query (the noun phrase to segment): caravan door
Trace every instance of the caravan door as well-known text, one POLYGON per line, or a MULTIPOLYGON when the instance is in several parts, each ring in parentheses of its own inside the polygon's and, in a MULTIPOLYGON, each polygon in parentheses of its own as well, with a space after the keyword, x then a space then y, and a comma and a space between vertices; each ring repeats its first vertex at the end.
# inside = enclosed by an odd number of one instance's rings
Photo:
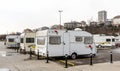
POLYGON ((52 35, 54 36, 49 36, 49 44, 47 50, 48 48, 49 56, 51 57, 54 56, 52 57, 57 56, 63 56, 63 45, 61 41, 63 41, 62 36, 60 35, 52 35))
POLYGON ((69 49, 70 45, 70 42, 69 44, 70 40, 70 37, 68 36, 70 36, 68 32, 66 32, 65 34, 64 32, 63 40, 64 38, 63 44, 63 48, 64 46, 63 51, 64 55, 67 54, 69 55, 69 51, 70 47, 69 49))

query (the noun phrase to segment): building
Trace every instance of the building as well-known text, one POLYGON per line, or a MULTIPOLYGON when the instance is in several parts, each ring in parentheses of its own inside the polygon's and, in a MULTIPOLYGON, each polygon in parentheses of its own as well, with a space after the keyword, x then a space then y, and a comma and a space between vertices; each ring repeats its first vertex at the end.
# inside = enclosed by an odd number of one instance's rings
POLYGON ((45 30, 50 28, 46 26, 45 26, 38 28, 32 30, 35 32, 37 32, 39 30, 45 30))
POLYGON ((116 16, 112 19, 112 25, 115 26, 119 26, 120 24, 120 15, 116 16))
POLYGON ((112 19, 107 19, 106 22, 105 26, 106 24, 106 26, 111 25, 112 25, 112 19))
POLYGON ((99 24, 104 23, 106 23, 107 17, 107 13, 104 9, 103 11, 99 11, 98 14, 98 22, 99 24))
POLYGON ((64 29, 64 26, 62 25, 53 25, 49 28, 52 29, 64 29))
POLYGON ((87 25, 85 21, 78 22, 74 21, 69 22, 65 23, 64 22, 64 26, 67 30, 68 29, 72 30, 76 28, 86 27, 87 25))
POLYGON ((90 26, 97 26, 97 22, 93 21, 91 21, 90 24, 90 26))
POLYGON ((81 21, 81 23, 80 27, 86 27, 87 25, 85 21, 81 21))
POLYGON ((73 30, 74 29, 78 27, 80 27, 80 22, 72 21, 70 22, 64 23, 64 27, 67 29, 73 30))

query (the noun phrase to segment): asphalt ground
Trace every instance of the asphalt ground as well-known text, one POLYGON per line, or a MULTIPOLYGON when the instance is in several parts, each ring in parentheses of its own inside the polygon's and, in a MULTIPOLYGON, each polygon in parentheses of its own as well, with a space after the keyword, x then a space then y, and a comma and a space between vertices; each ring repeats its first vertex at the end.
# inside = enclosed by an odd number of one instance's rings
MULTIPOLYGON (((112 56, 113 62, 116 61, 120 61, 120 48, 115 48, 111 49, 107 47, 107 48, 98 49, 98 52, 96 56, 95 57, 94 56, 92 60, 93 64, 103 63, 110 62, 110 53, 112 50, 112 54, 113 58, 112 56)), ((67 63, 69 67, 74 66, 85 65, 89 65, 90 63, 90 56, 85 56, 81 55, 83 56, 78 56, 77 59, 74 60, 69 57, 68 58, 67 62, 68 61, 67 63)), ((65 66, 65 57, 55 57, 53 58, 49 58, 49 61, 51 61, 63 66, 65 66)), ((32 55, 32 56, 31 60, 28 53, 27 56, 29 58, 24 59, 24 61, 33 60, 37 60, 37 56, 36 55, 32 55)), ((40 60, 45 60, 45 63, 47 61, 45 57, 40 57, 39 61, 40 60)), ((19 53, 15 53, 17 52, 13 49, 8 49, 10 50, 14 50, 15 52, 12 52, 12 54, 13 55, 17 54, 19 53)), ((9 53, 6 55, 11 55, 10 53, 11 53, 11 52, 6 52, 9 53)))
MULTIPOLYGON (((120 48, 109 49, 108 47, 107 49, 105 48, 101 49, 98 49, 98 53, 97 53, 96 57, 93 58, 93 64, 106 63, 110 62, 110 53, 112 50, 113 54, 113 64, 115 60, 116 61, 120 61, 120 48)), ((24 55, 24 54, 17 53, 17 51, 13 49, 2 48, 1 44, 0 46, 0 50, 2 53, 6 53, 4 52, 7 51, 7 55, 6 56, 16 57, 17 59, 17 57, 21 59, 22 57, 22 60, 26 62, 27 61, 36 61, 37 60, 38 62, 37 57, 38 56, 32 55, 32 57, 33 58, 29 59, 29 54, 24 55)), ((90 64, 90 60, 89 56, 79 56, 77 59, 73 60, 70 58, 68 58, 68 66, 70 67, 84 65, 89 65, 90 64)), ((63 67, 65 66, 65 58, 63 57, 59 57, 55 58, 49 58, 50 60, 49 61, 50 63, 54 63, 63 67)), ((42 57, 39 61, 43 61, 46 62, 46 59, 42 57)))
MULTIPOLYGON (((111 59, 110 54, 111 50, 112 52, 112 59, 113 63, 115 61, 120 61, 120 48, 116 48, 112 49, 108 48, 104 48, 102 49, 98 49, 98 52, 96 56, 95 57, 94 56, 92 60, 93 64, 104 63, 110 62, 110 57, 111 59)), ((73 60, 69 57, 68 60, 68 66, 74 66, 85 65, 89 65, 90 63, 90 56, 78 56, 77 59, 73 60)), ((65 58, 63 57, 59 57, 55 58, 49 58, 50 60, 59 64, 64 65, 65 65, 65 58)))

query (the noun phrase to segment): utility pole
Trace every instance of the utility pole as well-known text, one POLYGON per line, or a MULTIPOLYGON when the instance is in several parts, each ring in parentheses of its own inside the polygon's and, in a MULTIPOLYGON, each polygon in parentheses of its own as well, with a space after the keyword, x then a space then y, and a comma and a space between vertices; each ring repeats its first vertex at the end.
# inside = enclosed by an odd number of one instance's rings
POLYGON ((60 24, 59 28, 61 29, 61 12, 64 12, 61 10, 58 11, 60 15, 60 24))

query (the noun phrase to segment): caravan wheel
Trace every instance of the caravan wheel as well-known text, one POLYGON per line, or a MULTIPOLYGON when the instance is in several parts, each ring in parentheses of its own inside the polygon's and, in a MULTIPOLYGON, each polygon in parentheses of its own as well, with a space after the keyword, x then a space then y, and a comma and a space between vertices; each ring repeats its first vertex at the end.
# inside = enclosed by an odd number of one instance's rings
POLYGON ((72 59, 76 59, 77 58, 77 54, 75 53, 74 52, 71 56, 72 59))
POLYGON ((102 46, 100 45, 98 45, 98 48, 102 48, 102 46))
POLYGON ((93 57, 96 57, 96 54, 93 54, 93 57))

